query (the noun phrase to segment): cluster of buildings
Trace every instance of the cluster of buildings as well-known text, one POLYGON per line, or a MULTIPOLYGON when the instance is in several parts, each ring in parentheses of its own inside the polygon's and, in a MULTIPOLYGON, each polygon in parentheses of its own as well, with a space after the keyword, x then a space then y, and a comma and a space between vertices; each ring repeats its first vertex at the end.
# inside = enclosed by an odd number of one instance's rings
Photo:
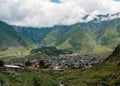
POLYGON ((92 67, 92 65, 102 62, 104 59, 103 57, 97 56, 95 57, 87 55, 79 56, 77 55, 73 56, 75 55, 71 56, 60 55, 60 56, 55 57, 57 56, 55 56, 45 57, 44 60, 46 64, 50 64, 50 66, 48 67, 55 69, 77 69, 84 68, 88 68, 92 67))
POLYGON ((30 63, 29 67, 34 68, 39 68, 41 66, 39 62, 41 61, 39 60, 43 60, 45 66, 47 66, 44 68, 50 68, 54 70, 60 70, 58 71, 69 69, 77 69, 86 68, 90 68, 95 64, 102 62, 104 59, 104 58, 100 56, 96 56, 95 58, 95 56, 83 55, 84 56, 74 55, 68 56, 64 55, 61 55, 57 56, 46 56, 38 58, 33 58, 27 59, 29 58, 19 59, 9 60, 7 64, 15 64, 13 65, 6 65, 4 66, 8 69, 12 69, 16 71, 17 72, 21 72, 22 69, 26 66, 25 63, 27 61, 31 62, 30 63), (18 66, 15 66, 16 65, 18 66))

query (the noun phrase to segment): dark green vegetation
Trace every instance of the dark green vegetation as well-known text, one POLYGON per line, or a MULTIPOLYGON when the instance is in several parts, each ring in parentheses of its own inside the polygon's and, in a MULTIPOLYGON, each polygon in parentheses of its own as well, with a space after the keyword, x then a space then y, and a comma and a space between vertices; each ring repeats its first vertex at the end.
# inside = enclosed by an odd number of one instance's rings
POLYGON ((31 54, 42 53, 40 54, 47 55, 57 55, 68 54, 72 54, 72 51, 66 50, 58 49, 55 47, 42 47, 40 48, 31 50, 31 54))
POLYGON ((69 50, 58 49, 55 47, 43 47, 35 49, 34 49, 30 51, 30 54, 25 56, 24 58, 32 59, 33 58, 40 59, 44 59, 44 57, 46 57, 47 55, 47 57, 51 56, 55 56, 64 55, 72 54, 73 52, 69 50))
POLYGON ((3 49, 8 49, 10 47, 21 47, 19 46, 27 47, 31 45, 29 44, 33 44, 33 43, 18 33, 11 28, 13 27, 5 23, 0 21, 0 49, 5 50, 3 49))
POLYGON ((64 81, 67 85, 68 83, 68 86, 120 86, 120 44, 113 52, 103 63, 99 64, 98 64, 91 69, 87 69, 86 71, 85 69, 78 71, 80 70, 69 72, 71 73, 65 73, 64 75, 64 79, 63 83, 64 81))
POLYGON ((8 71, 2 74, 0 74, 0 84, 2 84, 2 86, 58 86, 60 85, 56 82, 58 82, 56 78, 59 76, 59 73, 56 72, 51 70, 43 70, 45 71, 39 70, 39 71, 37 70, 25 68, 22 74, 20 74, 13 72, 8 71))
POLYGON ((30 39, 36 43, 40 44, 40 46, 56 46, 57 48, 64 49, 80 50, 82 52, 89 52, 98 53, 109 52, 117 46, 120 42, 120 19, 116 19, 112 20, 99 22, 96 22, 95 20, 85 23, 78 23, 73 25, 65 26, 56 26, 49 28, 32 28, 26 27, 28 28, 22 27, 14 27, 16 31, 20 33, 30 39))
POLYGON ((4 63, 1 59, 0 61, 0 67, 3 67, 4 65, 4 63))

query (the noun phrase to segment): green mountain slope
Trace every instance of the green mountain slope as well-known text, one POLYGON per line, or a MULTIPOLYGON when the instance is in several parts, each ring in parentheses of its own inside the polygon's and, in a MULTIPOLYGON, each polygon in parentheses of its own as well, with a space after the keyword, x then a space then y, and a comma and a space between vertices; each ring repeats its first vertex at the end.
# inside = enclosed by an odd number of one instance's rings
POLYGON ((91 69, 83 70, 72 71, 71 73, 65 73, 64 76, 64 81, 63 81, 66 85, 71 86, 120 86, 120 70, 119 72, 120 68, 120 44, 107 59, 102 63, 98 64, 92 68, 91 69))
POLYGON ((28 27, 27 28, 23 27, 14 27, 16 31, 25 36, 34 42, 40 44, 40 46, 56 46, 57 48, 66 49, 79 50, 81 52, 92 52, 97 53, 108 52, 112 51, 112 49, 116 47, 120 42, 120 30, 119 32, 120 26, 120 19, 113 19, 113 20, 98 22, 95 21, 95 20, 85 23, 78 23, 73 25, 65 26, 57 26, 46 28, 32 28, 32 29, 28 27))
POLYGON ((20 46, 27 47, 31 44, 33 43, 29 41, 29 40, 22 36, 20 34, 13 30, 11 26, 5 23, 0 21, 0 49, 6 49, 10 47, 16 47, 20 46))
POLYGON ((40 44, 41 40, 45 38, 46 34, 47 34, 52 30, 48 28, 37 28, 27 27, 23 27, 13 26, 14 30, 18 32, 26 37, 32 41, 38 44, 40 44))

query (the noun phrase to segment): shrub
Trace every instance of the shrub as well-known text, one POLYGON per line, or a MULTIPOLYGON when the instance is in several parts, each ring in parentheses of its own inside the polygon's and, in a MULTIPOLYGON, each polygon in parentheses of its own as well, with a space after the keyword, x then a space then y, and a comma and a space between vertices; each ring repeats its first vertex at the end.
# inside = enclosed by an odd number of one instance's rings
POLYGON ((0 62, 0 67, 4 66, 4 63, 1 59, 0 62))

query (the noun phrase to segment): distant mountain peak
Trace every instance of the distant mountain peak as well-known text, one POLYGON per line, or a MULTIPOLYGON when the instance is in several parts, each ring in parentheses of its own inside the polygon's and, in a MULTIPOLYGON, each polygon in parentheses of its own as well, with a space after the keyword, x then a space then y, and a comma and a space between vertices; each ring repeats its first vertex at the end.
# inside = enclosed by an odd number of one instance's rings
POLYGON ((109 14, 101 14, 95 15, 92 19, 92 16, 90 15, 86 15, 82 18, 84 22, 93 21, 94 20, 96 22, 108 21, 114 19, 120 18, 120 12, 116 12, 118 13, 111 14, 107 13, 109 14))

